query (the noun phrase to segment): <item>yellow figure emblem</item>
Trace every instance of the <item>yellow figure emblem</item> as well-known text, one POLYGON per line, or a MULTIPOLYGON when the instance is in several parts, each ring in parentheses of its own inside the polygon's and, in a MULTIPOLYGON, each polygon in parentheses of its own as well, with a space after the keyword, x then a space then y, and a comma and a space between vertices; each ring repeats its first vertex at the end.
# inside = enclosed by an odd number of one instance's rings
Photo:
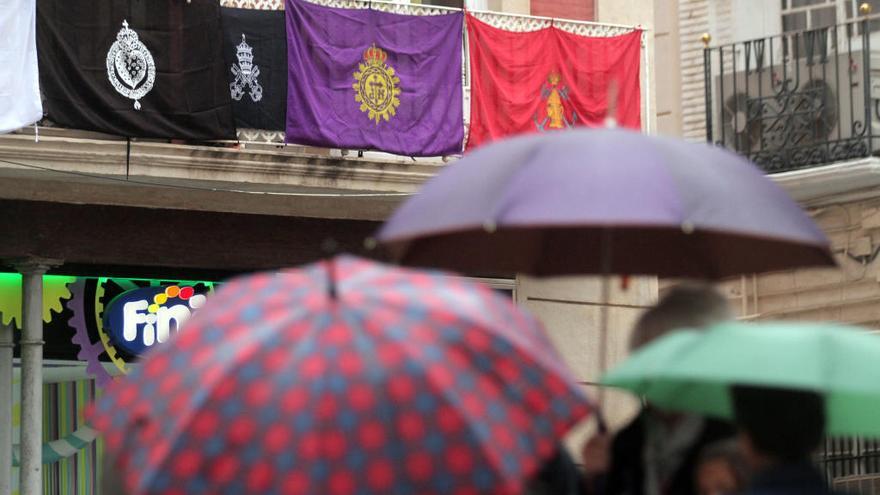
POLYGON ((566 86, 562 84, 561 76, 559 72, 554 71, 549 74, 546 83, 542 89, 542 98, 546 100, 544 107, 544 115, 542 120, 540 117, 540 110, 533 118, 536 127, 539 131, 543 131, 555 129, 564 129, 572 127, 577 123, 577 113, 572 109, 570 112, 570 120, 566 113, 566 103, 570 104, 569 99, 569 90, 566 86))
POLYGON ((547 98, 546 109, 546 113, 549 120, 548 127, 552 129, 560 129, 564 128, 564 109, 558 86, 560 79, 559 73, 552 73, 548 78, 550 92, 547 98))
POLYGON ((399 96, 401 91, 398 85, 401 81, 395 74, 395 69, 386 65, 387 53, 374 44, 364 52, 364 62, 359 64, 359 70, 354 73, 355 82, 352 86, 356 93, 355 98, 356 102, 360 103, 360 110, 368 113, 368 117, 378 124, 382 118, 386 121, 396 114, 396 109, 400 104, 399 96))

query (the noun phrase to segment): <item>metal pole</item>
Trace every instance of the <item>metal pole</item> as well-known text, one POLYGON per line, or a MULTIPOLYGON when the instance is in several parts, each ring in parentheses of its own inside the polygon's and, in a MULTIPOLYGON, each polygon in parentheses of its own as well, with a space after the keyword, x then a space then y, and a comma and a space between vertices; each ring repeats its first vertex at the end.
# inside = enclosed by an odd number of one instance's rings
POLYGON ((42 267, 33 266, 25 267, 19 266, 22 276, 22 290, 23 306, 22 310, 23 330, 21 342, 22 369, 21 394, 21 432, 22 456, 20 468, 21 495, 40 495, 42 490, 42 464, 41 460, 42 434, 42 355, 43 348, 42 321, 42 267))
MULTIPOLYGON (((599 336, 599 374, 607 372, 607 338, 609 319, 610 289, 610 279, 612 272, 612 230, 607 227, 602 229, 600 236, 600 266, 601 280, 599 336)), ((597 402, 597 409, 595 413, 598 431, 604 435, 608 432, 607 424, 604 417, 605 395, 605 386, 597 382, 599 386, 597 402)))
POLYGON ((704 58, 704 89, 705 103, 706 125, 706 141, 713 144, 713 127, 711 80, 711 50, 708 45, 711 41, 711 37, 709 33, 704 33, 701 38, 704 46, 703 54, 704 58))
POLYGON ((642 32, 640 43, 644 61, 644 75, 645 87, 644 91, 645 109, 645 123, 644 130, 645 134, 651 134, 651 95, 652 97, 651 86, 650 71, 651 71, 647 33, 644 29, 642 32))
POLYGON ((57 262, 32 258, 13 263, 14 267, 22 274, 22 316, 21 361, 22 372, 21 389, 21 440, 20 491, 21 495, 42 495, 42 384, 43 330, 42 314, 43 274, 57 262))
MULTIPOLYGON (((601 234, 600 247, 600 270, 602 278, 601 293, 599 336, 599 362, 598 362, 600 373, 605 373, 607 370, 607 338, 609 318, 610 290, 610 278, 612 274, 612 239, 613 233, 610 227, 602 228, 601 234)), ((603 385, 599 387, 598 405, 600 410, 604 407, 605 389, 603 385)))
MULTIPOLYGON (((62 383, 94 379, 88 372, 86 364, 78 365, 61 365, 44 368, 42 372, 43 384, 62 383)), ((124 373, 111 363, 102 363, 103 368, 113 377, 122 376, 124 373)), ((20 369, 14 367, 13 372, 13 381, 20 380, 20 369)), ((129 363, 127 366, 130 370, 136 369, 137 365, 129 363)), ((53 362, 44 360, 44 365, 51 365, 53 362)))
POLYGON ((0 324, 0 495, 10 495, 12 488, 12 450, 13 438, 12 434, 13 370, 13 326, 0 324))
POLYGON ((867 137, 867 152, 866 156, 871 156, 873 149, 872 114, 871 89, 871 70, 874 69, 871 65, 870 48, 870 23, 867 17, 871 12, 871 5, 865 1, 860 7, 860 12, 864 16, 862 22, 863 50, 863 59, 862 63, 863 73, 863 84, 865 111, 865 130, 867 137))

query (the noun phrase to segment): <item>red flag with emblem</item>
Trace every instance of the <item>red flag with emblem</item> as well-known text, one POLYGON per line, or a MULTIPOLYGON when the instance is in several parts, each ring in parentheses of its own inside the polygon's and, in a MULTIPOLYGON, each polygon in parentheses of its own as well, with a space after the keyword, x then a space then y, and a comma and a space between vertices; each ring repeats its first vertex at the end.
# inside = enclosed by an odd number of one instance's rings
POLYGON ((471 113, 467 150, 506 136, 534 132, 551 132, 577 126, 600 126, 608 116, 609 91, 613 85, 617 87, 616 115, 611 115, 621 127, 640 128, 640 29, 614 37, 588 37, 572 34, 555 27, 551 27, 531 32, 511 32, 496 28, 468 15, 467 22, 471 77, 471 113))

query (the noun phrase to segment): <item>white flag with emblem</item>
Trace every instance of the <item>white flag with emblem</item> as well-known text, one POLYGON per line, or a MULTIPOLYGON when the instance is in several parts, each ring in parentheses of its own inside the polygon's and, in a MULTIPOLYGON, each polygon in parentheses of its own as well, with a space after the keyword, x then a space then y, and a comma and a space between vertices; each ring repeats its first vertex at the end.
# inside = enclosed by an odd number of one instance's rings
POLYGON ((36 0, 0 0, 0 133, 6 133, 34 123, 41 118, 43 113, 38 82, 38 68, 35 33, 36 0))

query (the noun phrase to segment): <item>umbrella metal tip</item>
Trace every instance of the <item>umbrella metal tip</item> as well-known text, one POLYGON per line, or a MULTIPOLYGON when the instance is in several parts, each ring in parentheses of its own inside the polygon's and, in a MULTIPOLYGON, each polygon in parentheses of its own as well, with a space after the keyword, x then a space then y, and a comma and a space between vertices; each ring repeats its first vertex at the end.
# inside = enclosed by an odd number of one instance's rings
POLYGON ((365 249, 370 250, 370 251, 375 249, 376 248, 378 244, 377 240, 373 237, 367 237, 364 241, 364 245, 365 249))
POLYGON ((497 229, 497 224, 493 221, 485 221, 483 225, 483 229, 488 233, 494 233, 497 229))
POLYGON ((683 233, 687 234, 691 234, 694 232, 695 228, 692 222, 683 222, 681 225, 681 229, 683 233))

